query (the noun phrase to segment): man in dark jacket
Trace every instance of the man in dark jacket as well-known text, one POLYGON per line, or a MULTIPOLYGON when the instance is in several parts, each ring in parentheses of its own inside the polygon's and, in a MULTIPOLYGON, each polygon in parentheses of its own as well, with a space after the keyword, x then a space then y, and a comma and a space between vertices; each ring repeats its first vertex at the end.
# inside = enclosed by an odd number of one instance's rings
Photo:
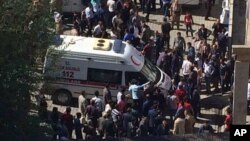
POLYGON ((168 22, 166 17, 164 17, 163 20, 163 22, 161 26, 162 36, 162 43, 165 47, 166 44, 167 50, 169 48, 170 34, 171 28, 171 24, 168 22))
POLYGON ((203 24, 201 24, 201 26, 199 30, 198 31, 198 35, 200 39, 205 39, 203 40, 207 41, 207 38, 210 36, 211 32, 211 31, 204 27, 206 26, 203 24))
POLYGON ((226 29, 223 29, 222 32, 218 33, 218 38, 217 38, 219 50, 220 52, 220 56, 224 58, 227 50, 227 44, 228 46, 227 40, 227 36, 225 35, 226 29))
POLYGON ((169 125, 168 124, 166 119, 165 119, 161 122, 163 123, 159 125, 157 129, 157 135, 161 136, 162 135, 169 135, 170 129, 169 125))
POLYGON ((206 5, 207 11, 205 16, 205 20, 208 20, 208 17, 212 16, 211 15, 211 11, 213 3, 213 0, 207 0, 206 5))

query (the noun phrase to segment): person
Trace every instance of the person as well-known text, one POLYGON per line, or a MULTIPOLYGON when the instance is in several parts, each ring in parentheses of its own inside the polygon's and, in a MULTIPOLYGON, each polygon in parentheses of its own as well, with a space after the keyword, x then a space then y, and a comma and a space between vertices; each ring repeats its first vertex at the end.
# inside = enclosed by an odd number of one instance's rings
POLYGON ((135 39, 134 34, 134 28, 128 28, 130 29, 126 29, 126 32, 124 36, 123 41, 127 41, 125 42, 130 41, 128 42, 133 43, 134 39, 135 39))
POLYGON ((206 5, 207 11, 205 16, 205 20, 209 20, 209 18, 211 15, 211 10, 213 5, 212 0, 208 0, 206 1, 206 5))
POLYGON ((224 132, 229 132, 230 130, 233 119, 231 118, 233 118, 232 115, 232 111, 230 107, 229 106, 226 110, 226 117, 224 121, 225 127, 224 132))
POLYGON ((183 61, 182 68, 182 73, 183 75, 185 80, 187 80, 191 72, 192 63, 191 62, 191 57, 189 56, 187 56, 187 59, 183 61))
POLYGON ((143 102, 142 107, 142 116, 147 117, 148 113, 148 110, 149 112, 151 105, 152 107, 152 101, 149 94, 146 94, 146 98, 144 99, 147 99, 143 102))
POLYGON ((173 134, 176 135, 180 135, 185 134, 185 117, 184 112, 182 113, 180 113, 176 120, 174 122, 173 134))
POLYGON ((180 18, 182 11, 181 5, 179 4, 179 0, 174 0, 174 1, 171 6, 171 10, 172 20, 172 29, 174 29, 174 28, 175 22, 177 26, 177 30, 179 30, 180 22, 180 18))
POLYGON ((126 88, 123 86, 122 87, 121 85, 120 90, 117 94, 117 104, 121 101, 121 97, 124 95, 125 95, 126 88))
POLYGON ((149 84, 149 82, 146 83, 141 85, 138 85, 138 81, 135 79, 134 78, 131 82, 131 85, 129 87, 129 92, 133 93, 132 94, 133 103, 137 104, 141 103, 139 102, 141 97, 140 93, 140 89, 149 84))
MULTIPOLYGON (((118 111, 118 107, 117 103, 114 107, 113 105, 113 108, 111 112, 111 115, 114 123, 117 128, 118 128, 119 125, 121 120, 122 115, 123 114, 118 111)), ((118 130, 116 133, 117 136, 118 132, 118 130)))
POLYGON ((48 113, 47 109, 48 105, 46 99, 44 95, 41 95, 40 104, 39 102, 38 109, 38 114, 41 119, 46 121, 48 118, 48 113))
POLYGON ((137 132, 138 136, 147 136, 148 134, 148 118, 146 117, 142 117, 142 118, 139 123, 139 127, 136 132, 137 132))
POLYGON ((125 136, 129 136, 127 137, 131 136, 132 128, 133 128, 133 124, 132 124, 134 120, 134 118, 132 114, 131 113, 131 108, 127 108, 127 112, 123 114, 123 122, 122 123, 123 127, 123 131, 125 134, 125 136))
POLYGON ((122 39, 120 38, 124 36, 122 34, 123 30, 123 23, 124 23, 121 17, 121 13, 117 12, 116 11, 116 15, 112 18, 112 22, 114 30, 115 31, 117 31, 117 38, 120 39, 122 39))
POLYGON ((99 99, 99 91, 95 91, 94 95, 95 93, 95 98, 94 96, 91 100, 95 102, 95 104, 94 104, 99 114, 98 115, 100 116, 103 109, 103 103, 101 99, 100 97, 99 99))
POLYGON ((93 34, 94 37, 99 37, 100 38, 102 34, 102 27, 104 26, 102 21, 99 21, 97 25, 94 27, 93 34))
POLYGON ((97 108, 95 106, 95 100, 91 99, 90 102, 90 103, 87 107, 85 113, 85 114, 87 118, 86 117, 87 122, 91 123, 91 124, 96 130, 97 124, 97 120, 99 116, 98 113, 99 115, 97 108))
POLYGON ((150 38, 152 35, 152 33, 150 27, 145 23, 147 22, 143 21, 142 26, 142 30, 141 39, 143 43, 143 45, 147 44, 149 42, 150 38))
POLYGON ((226 35, 225 36, 226 31, 225 27, 223 30, 222 28, 222 32, 218 33, 218 38, 217 39, 218 45, 219 49, 218 47, 220 55, 220 56, 224 58, 226 54, 228 43, 227 44, 228 39, 226 35))
POLYGON ((152 1, 150 0, 144 0, 146 5, 146 17, 145 18, 148 23, 149 20, 149 16, 151 12, 151 7, 152 1))
POLYGON ((113 101, 111 101, 109 100, 106 104, 104 108, 104 112, 107 112, 112 110, 113 101))
POLYGON ((87 106, 88 105, 87 100, 85 96, 86 92, 84 91, 83 90, 81 94, 78 98, 78 104, 79 112, 81 112, 81 114, 84 114, 87 106))
POLYGON ((228 74, 226 73, 228 73, 228 69, 225 63, 225 61, 226 60, 222 59, 220 61, 220 78, 221 92, 222 96, 226 90, 225 85, 226 78, 228 74))
POLYGON ((100 38, 106 39, 110 39, 110 35, 106 30, 105 26, 102 26, 101 29, 101 37, 100 38))
POLYGON ((166 20, 168 19, 164 17, 163 20, 163 22, 161 26, 162 36, 162 45, 165 46, 166 46, 167 50, 169 48, 170 38, 171 24, 166 20))
POLYGON ((171 0, 160 0, 162 3, 163 4, 162 8, 163 14, 166 19, 167 15, 170 19, 170 13, 169 9, 171 5, 171 0))
POLYGON ((85 8, 85 13, 88 24, 88 30, 90 30, 91 32, 93 24, 94 20, 94 16, 92 4, 90 3, 89 3, 87 8, 85 8))
POLYGON ((107 26, 109 29, 112 25, 112 18, 115 14, 115 6, 116 2, 113 0, 108 0, 107 2, 108 10, 108 14, 107 21, 108 21, 107 26))
POLYGON ((186 37, 188 37, 188 31, 192 32, 191 33, 192 38, 193 37, 193 33, 192 24, 194 23, 193 20, 192 16, 189 11, 187 11, 185 16, 184 17, 184 23, 186 26, 186 37))
POLYGON ((216 19, 216 21, 213 25, 212 27, 213 31, 213 35, 214 37, 212 42, 215 43, 216 40, 217 42, 218 34, 219 33, 222 31, 223 27, 224 26, 220 23, 220 19, 216 19))
POLYGON ((200 117, 200 95, 198 90, 196 89, 195 88, 192 94, 191 104, 193 108, 194 116, 194 117, 196 120, 199 115, 200 117))
POLYGON ((53 107, 52 111, 49 118, 50 120, 51 126, 53 130, 53 138, 55 141, 58 134, 58 127, 57 127, 59 120, 59 115, 58 108, 57 107, 53 107))
POLYGON ((61 120, 59 120, 59 122, 57 126, 58 130, 58 132, 59 140, 64 141, 70 141, 69 133, 66 124, 65 126, 65 121, 61 120))
POLYGON ((179 81, 178 87, 175 91, 175 95, 176 95, 180 103, 182 100, 183 100, 186 95, 186 92, 184 88, 183 83, 182 85, 179 81))
POLYGON ((168 110, 167 111, 169 112, 170 120, 172 120, 173 122, 174 118, 174 117, 178 107, 178 97, 173 93, 175 92, 170 92, 170 93, 166 98, 166 102, 168 110))
POLYGON ((103 125, 104 136, 103 139, 107 139, 107 138, 109 139, 114 137, 115 131, 115 126, 113 121, 111 117, 111 113, 109 112, 106 113, 108 114, 104 117, 105 119, 103 125))
POLYGON ((103 99, 104 105, 106 105, 108 101, 112 101, 112 98, 110 88, 110 84, 109 83, 107 84, 106 85, 103 90, 103 99))
POLYGON ((85 9, 84 8, 81 12, 80 19, 81 20, 80 27, 81 31, 80 33, 82 36, 85 32, 86 26, 88 25, 88 21, 87 21, 85 13, 85 9))
POLYGON ((70 140, 72 138, 73 126, 74 128, 73 123, 73 115, 71 113, 71 108, 69 107, 67 107, 65 112, 62 116, 61 119, 65 125, 68 131, 69 136, 70 140))
POLYGON ((200 126, 198 132, 199 134, 204 133, 211 133, 209 134, 214 133, 214 130, 210 124, 211 121, 210 120, 206 120, 205 123, 200 126))
POLYGON ((185 39, 181 36, 181 32, 177 32, 177 36, 174 40, 173 47, 174 50, 175 48, 177 55, 183 59, 183 54, 186 49, 186 44, 185 39))
MULTIPOLYGON (((176 75, 176 74, 179 75, 180 65, 181 64, 179 55, 178 55, 176 50, 174 49, 172 52, 171 59, 172 57, 171 62, 171 72, 172 74, 171 75, 173 79, 176 75)), ((178 82, 174 84, 176 85, 174 86, 177 86, 178 82)))
POLYGON ((82 130, 82 125, 80 120, 81 116, 81 113, 79 112, 77 113, 76 114, 76 118, 74 120, 74 126, 75 132, 76 140, 80 140, 83 139, 82 132, 81 128, 82 130))
POLYGON ((149 43, 145 45, 142 51, 142 53, 145 57, 146 58, 149 60, 153 59, 152 58, 152 54, 154 45, 154 37, 152 37, 154 36, 150 37, 149 43))
POLYGON ((196 121, 193 115, 192 115, 190 110, 188 109, 186 109, 184 113, 185 115, 185 132, 186 134, 190 134, 194 133, 194 126, 196 121))
POLYGON ((154 50, 155 54, 153 54, 153 60, 156 61, 158 59, 159 55, 159 54, 164 48, 164 44, 163 46, 164 42, 162 41, 162 39, 163 41, 162 36, 158 31, 155 32, 154 47, 155 47, 154 50))
POLYGON ((166 119, 163 119, 161 124, 159 126, 158 124, 157 131, 157 135, 160 136, 165 135, 169 135, 170 133, 170 129, 169 124, 168 124, 166 119))
POLYGON ((125 101, 125 95, 123 95, 122 94, 121 99, 117 105, 118 107, 119 112, 124 113, 125 112, 127 103, 125 101))
POLYGON ((197 79, 196 82, 197 82, 196 85, 194 80, 194 83, 196 87, 194 88, 197 88, 198 91, 202 90, 201 89, 201 84, 203 75, 202 68, 202 60, 198 59, 200 58, 195 58, 195 60, 193 64, 194 66, 194 70, 193 71, 197 73, 190 73, 193 75, 190 75, 190 78, 194 79, 196 74, 197 75, 197 79))
POLYGON ((62 15, 58 12, 54 12, 55 27, 55 30, 56 34, 62 34, 63 30, 62 19, 62 15))
POLYGON ((207 38, 210 36, 211 32, 211 31, 204 27, 206 26, 203 24, 202 23, 198 31, 198 35, 200 39, 205 39, 203 40, 207 41, 207 38))
POLYGON ((196 88, 197 88, 198 84, 198 78, 199 80, 198 75, 197 69, 196 71, 195 68, 193 65, 190 67, 190 73, 188 79, 189 81, 190 79, 190 83, 193 85, 193 89, 196 88))
POLYGON ((98 125, 97 130, 100 136, 100 137, 104 137, 104 123, 107 119, 107 113, 105 110, 103 113, 102 111, 102 116, 98 118, 98 125))
POLYGON ((211 77, 213 73, 212 65, 209 63, 209 59, 205 59, 204 66, 203 66, 205 77, 206 91, 208 94, 211 93, 211 85, 210 87, 211 83, 211 77))
POLYGON ((157 111, 156 107, 157 109, 157 105, 155 102, 149 111, 148 110, 148 115, 147 115, 149 118, 149 134, 151 135, 155 135, 156 134, 155 131, 157 127, 155 127, 155 121, 158 114, 157 111))

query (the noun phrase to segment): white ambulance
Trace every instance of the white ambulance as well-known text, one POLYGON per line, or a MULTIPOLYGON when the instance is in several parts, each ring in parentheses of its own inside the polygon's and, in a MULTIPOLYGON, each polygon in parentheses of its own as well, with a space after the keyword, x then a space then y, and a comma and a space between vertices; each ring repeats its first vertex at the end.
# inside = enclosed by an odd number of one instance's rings
POLYGON ((82 91, 86 91, 88 98, 93 97, 94 92, 97 90, 102 94, 102 90, 108 82, 110 85, 112 96, 115 97, 121 86, 129 86, 129 82, 133 79, 137 79, 141 84, 148 81, 153 82, 161 88, 166 91, 171 88, 171 78, 161 70, 146 59, 144 57, 141 53, 128 43, 120 40, 113 40, 97 38, 91 38, 76 36, 68 36, 62 35, 56 40, 60 42, 56 47, 52 47, 49 49, 45 58, 44 71, 45 76, 55 78, 54 80, 48 79, 51 81, 46 82, 45 88, 46 92, 52 95, 53 101, 60 104, 69 104, 73 96, 76 99, 82 91))

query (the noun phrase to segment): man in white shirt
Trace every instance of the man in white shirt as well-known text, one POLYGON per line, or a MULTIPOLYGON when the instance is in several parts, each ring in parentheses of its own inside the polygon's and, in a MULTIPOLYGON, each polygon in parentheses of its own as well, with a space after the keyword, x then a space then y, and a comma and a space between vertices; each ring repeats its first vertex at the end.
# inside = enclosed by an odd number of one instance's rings
POLYGON ((100 114, 102 112, 103 108, 103 103, 101 98, 99 98, 99 91, 95 91, 95 97, 94 97, 90 100, 95 101, 95 106, 99 113, 100 114))
POLYGON ((94 16, 93 9, 91 4, 89 4, 89 5, 85 10, 86 20, 87 18, 89 29, 93 28, 92 27, 94 16))
POLYGON ((190 62, 191 58, 190 56, 187 56, 187 60, 184 60, 182 66, 182 73, 185 79, 187 80, 188 77, 191 72, 190 67, 191 69, 192 63, 190 62))
POLYGON ((61 34, 63 29, 62 22, 62 15, 58 12, 54 12, 54 16, 55 24, 56 26, 55 31, 57 34, 61 34))
POLYGON ((125 87, 121 86, 120 90, 117 94, 117 105, 121 100, 122 95, 124 95, 125 91, 125 87))
POLYGON ((100 22, 99 20, 98 25, 95 26, 94 29, 93 33, 94 37, 100 37, 101 36, 103 24, 101 20, 100 22))
POLYGON ((112 18, 113 18, 115 14, 114 10, 115 12, 115 1, 113 0, 109 0, 107 1, 108 11, 108 18, 107 16, 108 20, 107 23, 108 21, 107 25, 108 27, 112 27, 112 18))
POLYGON ((206 59, 204 63, 204 67, 203 65, 204 70, 205 80, 206 86, 206 90, 208 94, 211 93, 211 89, 210 91, 211 87, 210 88, 211 81, 212 67, 210 63, 209 65, 209 59, 206 59))
POLYGON ((84 117, 85 115, 84 116, 87 105, 87 99, 85 97, 85 91, 82 91, 81 95, 78 97, 78 104, 79 112, 81 112, 84 117))

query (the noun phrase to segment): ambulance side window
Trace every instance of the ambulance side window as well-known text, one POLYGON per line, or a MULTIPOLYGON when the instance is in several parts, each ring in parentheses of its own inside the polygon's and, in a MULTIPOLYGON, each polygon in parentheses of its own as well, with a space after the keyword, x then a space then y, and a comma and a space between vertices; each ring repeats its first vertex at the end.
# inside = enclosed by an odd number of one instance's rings
POLYGON ((141 73, 137 72, 125 72, 125 83, 127 87, 129 85, 129 81, 130 83, 132 79, 135 79, 139 81, 139 84, 143 84, 147 82, 148 81, 146 77, 144 77, 141 73))
POLYGON ((121 84, 122 76, 122 72, 120 71, 108 70, 100 69, 88 68, 88 74, 87 79, 88 81, 99 82, 107 83, 107 82, 115 84, 121 84))

